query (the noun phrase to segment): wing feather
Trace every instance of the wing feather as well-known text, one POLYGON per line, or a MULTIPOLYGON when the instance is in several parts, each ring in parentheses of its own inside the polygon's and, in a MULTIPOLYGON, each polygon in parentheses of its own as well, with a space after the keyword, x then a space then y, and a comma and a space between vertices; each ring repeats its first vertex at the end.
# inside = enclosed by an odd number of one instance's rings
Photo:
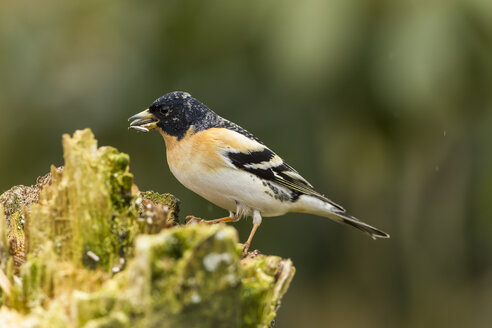
POLYGON ((308 195, 313 196, 329 203, 340 211, 345 211, 345 209, 327 198, 315 190, 313 186, 305 179, 293 168, 282 160, 281 158, 268 148, 258 142, 258 147, 251 151, 247 152, 242 151, 232 148, 225 148, 222 155, 237 169, 243 170, 255 175, 260 178, 284 187, 294 193, 296 199, 301 195, 308 195))

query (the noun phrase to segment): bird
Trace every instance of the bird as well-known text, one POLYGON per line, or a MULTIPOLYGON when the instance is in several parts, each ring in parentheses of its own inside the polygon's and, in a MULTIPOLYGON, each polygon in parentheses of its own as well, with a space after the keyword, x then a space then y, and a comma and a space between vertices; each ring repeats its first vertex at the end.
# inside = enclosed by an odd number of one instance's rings
POLYGON ((165 142, 167 162, 170 170, 177 180, 187 188, 219 207, 229 211, 229 216, 207 221, 208 223, 235 222, 244 217, 252 217, 253 226, 248 238, 243 245, 243 254, 247 254, 253 238, 264 217, 280 216, 290 212, 308 213, 324 217, 359 229, 374 239, 381 238, 390 238, 388 234, 348 214, 344 208, 326 197, 318 191, 292 167, 254 135, 236 124, 220 116, 185 91, 175 91, 166 94, 157 99, 145 110, 129 118, 130 124, 129 128, 142 132, 148 132, 155 129, 161 134, 165 142))

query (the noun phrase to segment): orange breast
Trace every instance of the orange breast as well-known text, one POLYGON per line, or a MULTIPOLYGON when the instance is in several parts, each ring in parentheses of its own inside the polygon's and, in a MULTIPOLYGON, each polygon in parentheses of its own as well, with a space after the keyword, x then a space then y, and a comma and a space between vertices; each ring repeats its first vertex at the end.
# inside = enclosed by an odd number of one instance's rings
POLYGON ((224 166, 224 160, 221 155, 217 152, 217 148, 216 141, 207 133, 203 133, 206 131, 201 131, 193 134, 192 127, 179 142, 176 137, 168 135, 164 132, 161 132, 162 135, 166 144, 167 160, 171 170, 175 173, 179 172, 184 173, 191 170, 195 171, 210 170, 214 170, 224 166))
POLYGON ((260 150, 264 147, 257 142, 246 137, 236 132, 223 128, 214 128, 201 131, 194 133, 191 127, 182 139, 178 141, 176 137, 171 136, 160 130, 166 144, 167 157, 168 163, 173 173, 184 172, 191 170, 217 170, 229 165, 221 154, 225 151, 240 151, 246 153, 250 151, 260 150))

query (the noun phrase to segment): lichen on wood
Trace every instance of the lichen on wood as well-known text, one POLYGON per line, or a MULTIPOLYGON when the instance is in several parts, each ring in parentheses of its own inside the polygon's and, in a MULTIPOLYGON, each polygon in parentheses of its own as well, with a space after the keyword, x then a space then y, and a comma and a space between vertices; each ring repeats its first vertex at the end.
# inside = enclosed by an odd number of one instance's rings
POLYGON ((39 204, 33 204, 26 226, 29 253, 35 253, 42 248, 46 240, 52 240, 56 252, 60 258, 91 268, 100 267, 107 272, 118 263, 120 257, 124 257, 128 251, 138 230, 136 222, 136 208, 132 202, 133 197, 132 192, 133 177, 129 170, 129 156, 119 152, 113 147, 97 147, 97 142, 89 129, 75 132, 73 138, 67 135, 63 135, 63 143, 65 166, 63 172, 58 172, 52 167, 51 174, 52 183, 41 190, 39 204), (35 221, 30 217, 36 217, 35 221))
MULTIPOLYGON (((51 174, 49 173, 38 178, 35 185, 31 186, 14 186, 9 190, 0 195, 0 203, 3 207, 3 210, 0 215, 5 215, 5 221, 8 226, 8 240, 10 245, 9 247, 13 261, 15 266, 19 266, 25 262, 25 238, 24 227, 26 214, 30 211, 31 205, 37 203, 39 200, 39 195, 44 185, 51 183, 51 174)), ((58 171, 63 170, 63 168, 59 168, 55 170, 58 171)))
POLYGON ((111 147, 98 147, 92 132, 88 129, 63 136, 65 166, 61 168, 52 167, 50 173, 42 177, 31 187, 17 186, 0 196, 0 326, 39 327, 267 327, 274 318, 282 297, 286 292, 295 270, 290 260, 253 253, 242 259, 235 228, 221 224, 217 225, 200 224, 178 225, 179 202, 173 195, 139 191, 129 170, 129 156, 111 147))

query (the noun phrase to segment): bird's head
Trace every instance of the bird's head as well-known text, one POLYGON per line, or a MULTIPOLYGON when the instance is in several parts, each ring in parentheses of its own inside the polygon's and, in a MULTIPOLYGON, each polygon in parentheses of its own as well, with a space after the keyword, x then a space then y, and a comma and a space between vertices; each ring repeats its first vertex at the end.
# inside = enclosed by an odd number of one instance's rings
POLYGON ((153 129, 159 128, 164 132, 169 135, 181 138, 185 135, 189 128, 202 120, 207 114, 212 113, 207 107, 194 98, 188 92, 176 91, 168 93, 154 101, 147 109, 129 118, 130 124, 130 128, 144 132, 148 132, 153 129))

